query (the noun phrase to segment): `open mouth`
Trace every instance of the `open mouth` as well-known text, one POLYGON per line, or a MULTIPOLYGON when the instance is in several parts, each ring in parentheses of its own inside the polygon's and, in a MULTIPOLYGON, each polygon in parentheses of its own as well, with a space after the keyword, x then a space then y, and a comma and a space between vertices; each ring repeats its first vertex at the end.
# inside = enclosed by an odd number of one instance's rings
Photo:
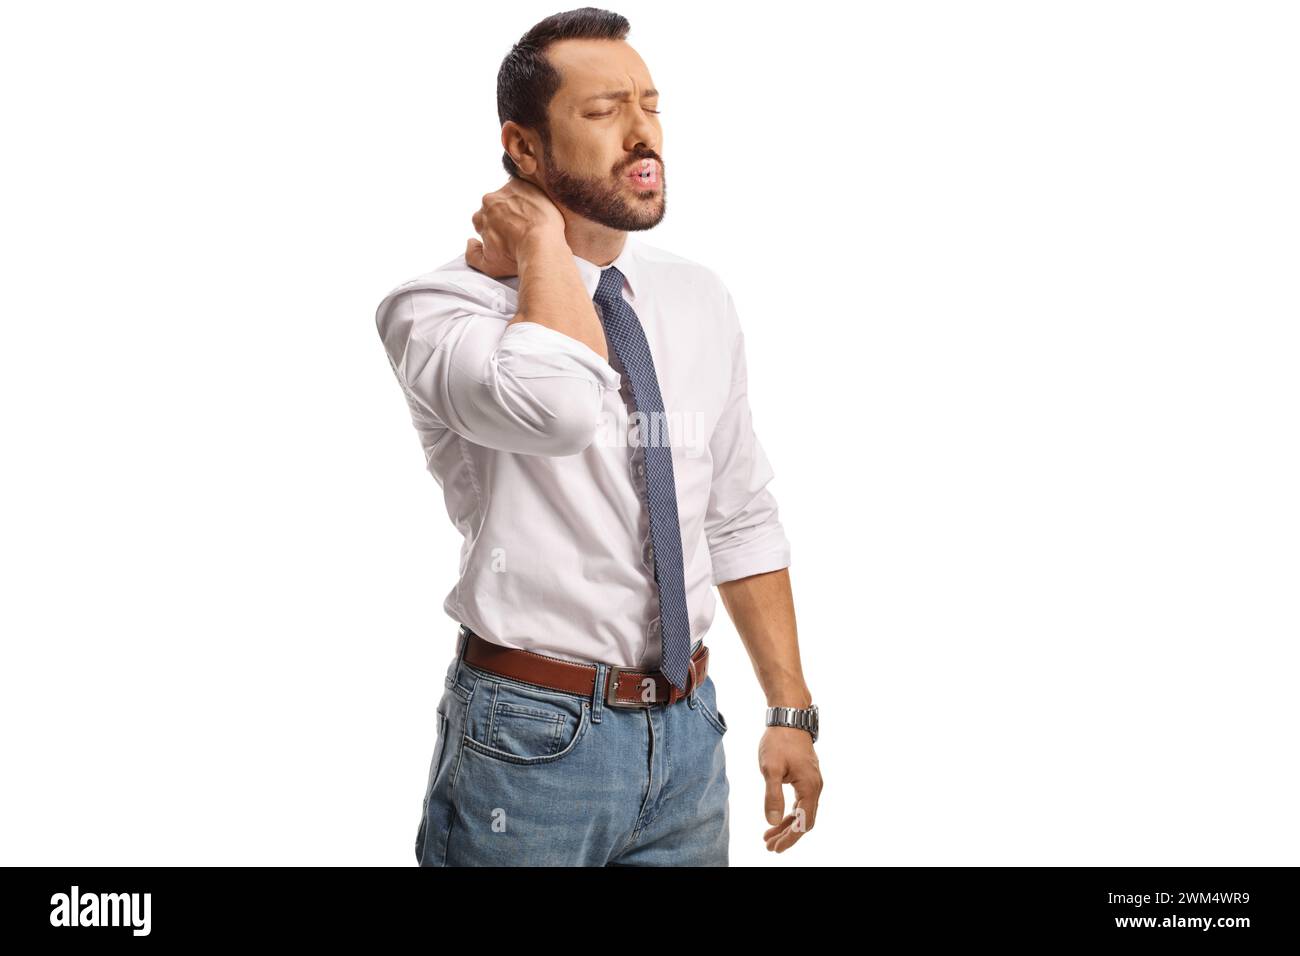
POLYGON ((647 158, 643 160, 629 171, 625 177, 632 182, 633 187, 643 190, 653 189, 659 185, 660 181, 659 165, 655 160, 647 158))

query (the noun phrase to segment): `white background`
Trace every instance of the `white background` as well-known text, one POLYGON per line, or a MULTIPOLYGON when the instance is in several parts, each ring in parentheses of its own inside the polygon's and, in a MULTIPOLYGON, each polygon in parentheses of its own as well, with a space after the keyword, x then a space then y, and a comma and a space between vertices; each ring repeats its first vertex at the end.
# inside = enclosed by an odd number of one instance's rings
MULTIPOLYGON (((662 3, 620 10, 662 96, 668 216, 644 239, 715 268, 731 288, 746 329, 752 405, 788 533, 804 668, 823 717, 824 796, 815 828, 788 854, 767 854, 756 752, 764 700, 721 603, 710 639, 730 762, 733 864, 1298 864, 1296 747, 1300 542, 1297 51, 1295 7, 1263 3, 662 3)), ((458 545, 374 329, 374 307, 390 288, 463 252, 481 195, 502 185, 495 73, 511 42, 558 5, 375 3, 67 4, 6 8, 0 38, 4 106, 2 295, 3 507, 0 860, 8 864, 414 864, 413 846, 454 625, 440 607, 456 576, 458 545)))

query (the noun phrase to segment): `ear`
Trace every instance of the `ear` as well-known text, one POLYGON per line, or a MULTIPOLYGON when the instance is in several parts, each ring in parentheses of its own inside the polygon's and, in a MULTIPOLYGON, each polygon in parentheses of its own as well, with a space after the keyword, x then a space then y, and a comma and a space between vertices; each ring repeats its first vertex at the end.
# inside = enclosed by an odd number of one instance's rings
POLYGON ((510 156, 521 173, 531 175, 536 172, 538 163, 537 156, 526 130, 513 121, 507 121, 502 127, 501 141, 503 148, 510 156))

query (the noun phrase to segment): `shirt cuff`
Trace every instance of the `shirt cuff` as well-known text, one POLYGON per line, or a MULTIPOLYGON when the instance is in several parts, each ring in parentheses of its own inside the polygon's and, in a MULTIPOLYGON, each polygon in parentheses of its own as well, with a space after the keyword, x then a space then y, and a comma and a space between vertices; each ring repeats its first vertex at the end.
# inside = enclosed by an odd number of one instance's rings
POLYGON ((711 556, 712 566, 712 581, 715 586, 730 581, 756 574, 779 570, 791 566, 791 546, 783 531, 778 530, 772 534, 759 539, 711 556))

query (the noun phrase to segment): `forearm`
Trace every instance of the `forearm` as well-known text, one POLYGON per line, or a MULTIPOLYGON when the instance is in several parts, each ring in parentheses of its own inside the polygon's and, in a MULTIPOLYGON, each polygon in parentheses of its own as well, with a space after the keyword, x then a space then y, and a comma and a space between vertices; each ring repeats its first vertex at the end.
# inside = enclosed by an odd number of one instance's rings
POLYGON ((725 607, 746 647, 756 674, 766 696, 768 706, 808 707, 813 701, 803 676, 798 647, 794 606, 788 567, 721 583, 718 588, 725 607))
POLYGON ((588 295, 572 253, 562 232, 531 235, 521 244, 517 254, 520 278, 518 311, 509 324, 527 321, 544 325, 584 343, 603 358, 608 359, 605 335, 593 302, 588 295))

